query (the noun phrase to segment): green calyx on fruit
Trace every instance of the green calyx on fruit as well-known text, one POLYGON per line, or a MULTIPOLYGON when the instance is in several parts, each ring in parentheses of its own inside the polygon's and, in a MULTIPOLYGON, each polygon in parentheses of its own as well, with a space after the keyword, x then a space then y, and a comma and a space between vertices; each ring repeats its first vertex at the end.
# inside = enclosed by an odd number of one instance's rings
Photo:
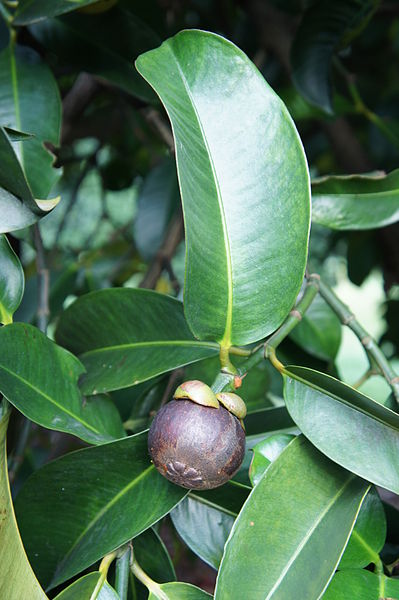
POLYGON ((247 411, 246 406, 244 402, 241 397, 234 393, 228 392, 221 392, 216 394, 217 400, 228 410, 234 415, 240 419, 246 418, 247 411))
POLYGON ((204 383, 198 380, 191 380, 183 383, 177 388, 173 396, 175 400, 185 399, 191 400, 197 404, 218 409, 219 407, 219 403, 214 393, 210 387, 204 383))

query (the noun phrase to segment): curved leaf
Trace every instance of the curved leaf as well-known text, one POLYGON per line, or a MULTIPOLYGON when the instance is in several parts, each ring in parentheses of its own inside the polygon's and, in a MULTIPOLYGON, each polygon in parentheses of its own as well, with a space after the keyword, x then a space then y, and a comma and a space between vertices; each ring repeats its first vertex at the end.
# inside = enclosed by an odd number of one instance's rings
POLYGON ((293 440, 295 436, 291 434, 279 433, 270 436, 256 444, 253 448, 253 455, 250 466, 249 473, 250 480, 253 486, 258 484, 266 470, 274 460, 276 460, 281 453, 289 443, 293 440))
POLYGON ((171 519, 178 533, 188 547, 204 561, 216 570, 219 568, 220 562, 223 554, 224 546, 234 522, 235 518, 230 514, 202 502, 198 500, 198 496, 194 497, 189 496, 180 503, 171 513, 171 519))
POLYGON ((218 345, 195 340, 187 327, 180 302, 162 294, 143 289, 115 288, 90 293, 78 299, 62 314, 56 332, 57 341, 79 356, 88 371, 82 381, 82 388, 85 393, 94 393, 118 389, 136 384, 183 365, 217 354, 218 345))
MULTIPOLYGON (((162 584, 158 587, 162 590, 165 599, 172 600, 208 600, 212 599, 212 596, 203 590, 191 584, 179 582, 174 582, 162 584)), ((158 600, 158 596, 151 592, 147 600, 158 600)))
POLYGON ((303 433, 318 449, 335 462, 371 482, 399 494, 399 415, 386 407, 330 376, 303 367, 289 366, 286 370, 284 380, 284 395, 287 408, 292 418, 303 433))
POLYGON ((375 564, 379 562, 378 554, 381 550, 385 542, 386 534, 386 519, 383 505, 375 489, 371 489, 364 501, 358 516, 348 544, 338 566, 339 569, 358 568, 366 567, 370 562, 375 564))
POLYGON ((115 6, 113 10, 102 14, 93 15, 81 14, 72 14, 53 19, 48 19, 32 26, 30 30, 43 46, 52 52, 70 67, 74 66, 79 72, 84 71, 108 80, 125 91, 145 101, 153 102, 156 98, 149 86, 142 80, 132 67, 132 62, 139 54, 157 46, 160 41, 158 35, 143 22, 132 14, 130 10, 121 6, 115 6))
POLYGON ((34 569, 43 583, 54 587, 91 565, 106 554, 144 531, 165 515, 186 495, 187 491, 172 484, 159 474, 151 463, 147 449, 147 433, 141 433, 122 440, 73 452, 47 465, 34 473, 22 489, 16 500, 16 510, 21 533, 34 569))
MULTIPOLYGON (((44 148, 43 142, 50 142, 55 145, 59 145, 61 118, 61 100, 56 82, 50 70, 40 59, 39 55, 28 47, 16 47, 12 44, 0 53, 0 123, 17 130, 27 131, 34 136, 22 142, 17 142, 17 153, 30 187, 35 198, 45 199, 60 175, 60 171, 53 168, 53 156, 44 148)), ((13 193, 12 189, 3 186, 13 193)))
POLYGON ((380 0, 336 0, 332 2, 322 0, 313 4, 304 15, 291 49, 292 79, 298 90, 308 102, 317 106, 329 114, 333 114, 330 74, 331 63, 335 52, 349 43, 367 24, 380 0))
MULTIPOLYGON (((100 0, 20 0, 13 21, 17 25, 26 25, 44 19, 76 10, 82 7, 98 2, 100 0)), ((109 0, 107 1, 112 3, 114 0, 109 0)))
POLYGON ((14 512, 8 480, 6 448, 6 434, 10 411, 0 419, 0 522, 0 598, 11 600, 19 600, 28 596, 30 600, 46 600, 47 598, 41 587, 36 579, 25 553, 19 534, 14 512))
POLYGON ((22 299, 24 288, 24 274, 22 266, 18 258, 11 247, 5 235, 0 235, 0 322, 3 324, 8 324, 12 322, 12 318, 22 299))
MULTIPOLYGON (((88 442, 96 444, 115 439, 108 431, 109 423, 89 405, 84 408, 77 381, 84 370, 80 362, 72 355, 49 340, 46 336, 33 326, 20 323, 14 323, 0 329, 0 392, 19 410, 27 417, 42 426, 75 435, 88 442)), ((109 416, 112 409, 103 408, 109 416)))
POLYGON ((182 31, 155 50, 140 56, 136 62, 137 69, 156 91, 164 104, 172 124, 175 139, 177 167, 184 211, 187 249, 184 300, 186 317, 193 332, 198 338, 216 340, 224 345, 250 343, 263 337, 278 327, 293 305, 301 284, 306 260, 309 225, 309 187, 306 161, 298 135, 285 107, 247 57, 236 47, 225 39, 214 34, 196 30, 182 31), (286 235, 288 221, 290 225, 290 236, 286 235))
MULTIPOLYGON (((101 576, 101 573, 96 571, 83 576, 69 586, 54 598, 54 600, 93 600, 93 592, 94 592, 101 576)), ((114 589, 105 581, 95 598, 97 600, 119 600, 119 597, 114 589)))
POLYGON ((300 436, 291 442, 268 470, 249 496, 234 525, 227 543, 219 572, 215 593, 215 600, 242 598, 261 600, 276 598, 303 598, 315 600, 320 597, 332 577, 347 542, 368 487, 368 484, 331 462, 314 448, 304 437, 300 436))
POLYGON ((325 177, 312 182, 312 221, 325 226, 339 230, 361 230, 372 229, 386 226, 399 221, 399 168, 387 175, 380 173, 369 175, 357 175, 325 177))
POLYGON ((336 573, 325 593, 323 596, 323 600, 360 600, 394 600, 399 597, 399 581, 396 579, 389 578, 384 575, 377 575, 369 571, 357 569, 352 569, 336 573))

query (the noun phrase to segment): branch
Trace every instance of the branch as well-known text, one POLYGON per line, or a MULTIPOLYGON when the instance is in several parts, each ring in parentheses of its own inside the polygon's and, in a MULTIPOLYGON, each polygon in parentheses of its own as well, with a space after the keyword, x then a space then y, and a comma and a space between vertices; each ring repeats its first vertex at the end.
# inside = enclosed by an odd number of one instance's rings
POLYGON ((399 404, 399 379, 389 362, 375 341, 360 324, 357 320, 355 316, 345 304, 339 299, 328 285, 320 280, 320 294, 340 319, 342 323, 350 328, 358 338, 365 349, 369 359, 371 370, 374 366, 378 367, 379 373, 384 377, 391 388, 397 403, 399 404))
POLYGON ((144 112, 145 118, 148 122, 156 131, 159 135, 161 139, 165 142, 169 149, 172 154, 174 153, 174 141, 172 133, 170 128, 165 122, 158 111, 152 108, 150 108, 144 112))

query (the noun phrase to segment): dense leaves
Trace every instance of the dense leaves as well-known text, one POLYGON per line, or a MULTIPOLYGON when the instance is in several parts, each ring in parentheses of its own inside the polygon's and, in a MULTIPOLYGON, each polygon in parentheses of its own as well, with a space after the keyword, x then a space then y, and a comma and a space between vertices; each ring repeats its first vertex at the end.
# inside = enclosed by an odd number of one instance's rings
POLYGON ((150 461, 147 450, 147 435, 143 433, 113 443, 77 451, 61 458, 40 469, 30 478, 17 498, 16 506, 18 521, 26 549, 35 571, 43 585, 54 587, 91 565, 107 553, 144 531, 172 509, 188 492, 171 484, 158 473, 150 461))
POLYGON ((294 126, 284 106, 244 54, 232 44, 218 36, 199 31, 185 31, 168 40, 158 49, 142 55, 135 63, 139 71, 158 93, 169 115, 175 136, 177 166, 184 211, 187 243, 187 255, 185 285, 185 314, 192 330, 198 338, 217 340, 225 346, 250 343, 264 337, 279 325, 293 304, 300 287, 306 259, 309 222, 309 193, 306 161, 294 126), (284 234, 287 220, 295 212, 289 239, 284 234))
POLYGON ((86 295, 78 300, 64 312, 60 320, 56 334, 57 341, 79 355, 87 371, 82 383, 82 388, 85 393, 94 393, 118 389, 139 383, 166 371, 208 357, 217 352, 217 345, 193 339, 185 321, 181 303, 169 297, 149 291, 134 289, 109 289, 86 295))

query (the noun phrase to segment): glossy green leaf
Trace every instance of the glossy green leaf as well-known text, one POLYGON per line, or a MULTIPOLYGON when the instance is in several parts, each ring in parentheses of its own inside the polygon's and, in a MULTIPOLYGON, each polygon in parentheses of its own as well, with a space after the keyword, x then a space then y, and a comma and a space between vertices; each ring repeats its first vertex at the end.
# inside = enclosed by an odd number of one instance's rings
POLYGON ((134 224, 134 238, 137 248, 144 260, 149 261, 155 256, 163 240, 167 225, 173 212, 179 201, 178 186, 175 162, 170 158, 160 164, 149 173, 144 182, 138 198, 138 212, 134 224))
POLYGON ((22 266, 18 258, 11 247, 5 235, 0 235, 0 322, 3 324, 8 324, 12 322, 12 318, 22 299, 24 288, 24 274, 22 266))
POLYGON ((284 380, 284 395, 288 411, 299 428, 318 449, 335 462, 371 482, 399 494, 399 415, 386 407, 330 376, 302 367, 288 366, 284 380))
POLYGON ((198 496, 191 497, 189 496, 180 503, 171 513, 171 517, 176 530, 187 546, 205 562, 217 570, 221 560, 225 544, 235 519, 232 515, 202 502, 198 500, 198 496))
POLYGON ((147 449, 147 436, 145 432, 112 443, 73 452, 47 465, 35 472, 25 485, 16 500, 16 510, 23 540, 34 569, 42 583, 54 587, 91 565, 106 554, 149 528, 167 513, 186 495, 187 491, 172 484, 159 474, 151 463, 147 449))
POLYGON ((73 583, 56 596, 54 600, 95 600, 119 600, 119 597, 114 589, 105 581, 95 597, 93 599, 93 594, 100 579, 101 575, 98 571, 85 575, 73 583))
POLYGON ((364 501, 358 516, 348 544, 342 557, 339 564, 339 569, 358 568, 364 567, 371 563, 375 563, 379 561, 378 554, 381 550, 385 542, 386 534, 386 519, 383 505, 375 489, 371 489, 364 501))
MULTIPOLYGON (((16 155, 11 142, 4 128, 0 126, 0 233, 22 229, 31 225, 44 215, 56 205, 59 199, 55 199, 50 201, 36 201, 33 197, 21 166, 16 155)), ((0 93, 0 107, 1 105, 1 91, 0 93)))
POLYGON ((329 114, 333 114, 332 99, 332 88, 330 78, 331 65, 334 53, 349 43, 365 26, 379 3, 379 0, 336 0, 332 2, 323 0, 313 3, 305 13, 297 32, 291 51, 292 78, 295 86, 308 102, 319 107, 329 114))
POLYGON ((268 470, 249 496, 236 521, 226 544, 215 591, 215 600, 232 600, 238 598, 249 598, 253 600, 297 598, 315 600, 320 597, 332 577, 349 537, 362 502, 368 488, 368 484, 331 462, 312 446, 304 437, 300 436, 291 442, 268 470))
MULTIPOLYGON (((212 598, 211 595, 199 588, 191 584, 179 582, 174 582, 162 584, 158 587, 162 590, 165 599, 172 600, 208 600, 212 598)), ((156 594, 151 592, 149 596, 148 600, 159 600, 159 598, 156 594)))
POLYGON ((102 290, 85 295, 72 304, 61 316, 56 333, 56 341, 79 356, 88 371, 82 382, 82 388, 85 393, 94 393, 118 389, 136 384, 170 370, 210 356, 218 352, 218 346, 214 344, 195 340, 189 330, 185 321, 181 303, 170 297, 149 290, 123 288, 102 290))
MULTIPOLYGON (((40 199, 46 199, 51 189, 60 175, 60 171, 53 168, 53 157, 42 143, 49 142, 55 145, 59 145, 61 118, 61 100, 56 82, 48 66, 42 62, 37 53, 28 47, 16 47, 11 45, 0 53, 0 123, 17 130, 28 131, 33 137, 21 142, 15 143, 16 151, 34 197, 40 199)), ((12 189, 3 186, 13 193, 12 189)))
POLYGON ((20 600, 27 597, 31 600, 46 600, 46 596, 36 579, 25 553, 20 537, 15 517, 8 480, 6 448, 6 433, 10 412, 8 412, 0 419, 0 443, 1 447, 0 462, 0 576, 0 598, 10 600, 20 600))
POLYGON ((279 407, 269 407, 255 411, 247 415, 244 421, 247 436, 256 435, 271 431, 278 431, 295 427, 295 424, 285 406, 279 407))
MULTIPOLYGON (((110 425, 104 415, 110 415, 112 409, 102 408, 102 413, 97 414, 90 401, 86 407, 83 406, 83 399, 77 385, 78 378, 84 370, 78 359, 52 342, 36 328, 28 324, 14 323, 0 329, 0 392, 19 410, 28 418, 44 427, 73 434, 90 443, 98 444, 115 438, 108 430, 110 425)), ((100 404, 104 406, 104 401, 100 399, 100 404)))
POLYGON ((240 483, 234 480, 231 480, 222 486, 209 490, 198 491, 190 490, 189 496, 208 506, 231 516, 236 517, 251 491, 251 487, 240 483))
POLYGON ((25 25, 62 14, 76 10, 85 6, 98 2, 98 0, 19 0, 18 7, 14 19, 14 23, 18 25, 25 25))
POLYGON ((379 172, 369 175, 356 175, 324 177, 312 182, 312 221, 336 230, 361 230, 372 229, 386 226, 399 221, 399 169, 387 174, 379 172))
POLYGON ((126 433, 118 410, 113 400, 106 395, 97 394, 97 395, 84 398, 82 406, 82 417, 104 435, 103 441, 109 441, 126 437, 126 433))
POLYGON ((184 211, 187 249, 184 299, 186 316, 191 329, 198 338, 217 340, 225 345, 250 343, 265 336, 279 326, 293 305, 301 284, 306 260, 309 223, 309 183, 305 156, 295 128, 285 107, 250 61, 238 48, 220 36, 196 30, 182 31, 155 50, 140 56, 136 62, 137 69, 158 93, 170 117, 175 138, 177 167, 184 211), (288 221, 290 225, 290 236, 286 235, 288 221))
POLYGON ((369 571, 358 569, 352 569, 336 573, 325 593, 322 600, 362 600, 395 600, 399 598, 399 580, 386 577, 385 575, 377 575, 369 571))
POLYGON ((249 477, 253 486, 258 484, 266 470, 274 460, 276 460, 281 453, 289 443, 293 440, 295 436, 291 434, 279 433, 270 436, 258 443, 253 448, 253 456, 251 462, 249 473, 249 477))
POLYGON ((155 47, 160 43, 159 37, 146 24, 136 17, 126 8, 117 5, 113 10, 95 16, 87 14, 72 14, 52 19, 47 19, 32 26, 30 30, 43 46, 55 54, 63 62, 79 71, 86 71, 109 81, 118 86, 125 91, 145 101, 152 101, 156 100, 155 96, 149 86, 141 79, 132 66, 132 62, 140 53, 155 47))
POLYGON ((303 317, 301 321, 291 332, 290 337, 310 354, 327 361, 333 360, 338 352, 341 340, 341 325, 340 321, 333 311, 326 303, 321 296, 317 295, 303 317))

